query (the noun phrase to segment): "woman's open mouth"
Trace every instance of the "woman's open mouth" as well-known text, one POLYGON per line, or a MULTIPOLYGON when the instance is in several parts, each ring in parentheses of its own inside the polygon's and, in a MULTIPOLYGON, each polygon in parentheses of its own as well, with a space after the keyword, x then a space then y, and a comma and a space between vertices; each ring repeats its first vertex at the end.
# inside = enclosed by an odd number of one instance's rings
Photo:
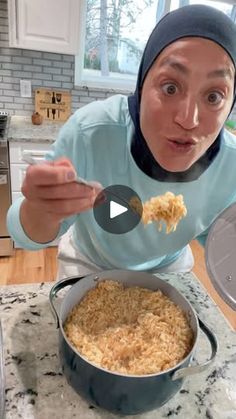
POLYGON ((178 139, 168 139, 168 144, 171 149, 175 151, 179 151, 188 152, 192 150, 196 146, 196 142, 194 140, 190 139, 186 140, 178 139))

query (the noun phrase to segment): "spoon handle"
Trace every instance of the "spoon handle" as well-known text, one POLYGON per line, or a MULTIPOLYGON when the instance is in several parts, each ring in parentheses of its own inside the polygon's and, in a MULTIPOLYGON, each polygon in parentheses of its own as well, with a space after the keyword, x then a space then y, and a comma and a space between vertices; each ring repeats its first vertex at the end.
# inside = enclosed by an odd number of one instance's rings
MULTIPOLYGON (((38 165, 42 163, 40 162, 39 162, 34 158, 30 155, 28 154, 24 154, 22 158, 22 160, 29 164, 30 165, 38 165)), ((80 184, 86 185, 92 189, 95 187, 90 183, 84 179, 78 176, 76 176, 75 181, 76 182, 80 184)))

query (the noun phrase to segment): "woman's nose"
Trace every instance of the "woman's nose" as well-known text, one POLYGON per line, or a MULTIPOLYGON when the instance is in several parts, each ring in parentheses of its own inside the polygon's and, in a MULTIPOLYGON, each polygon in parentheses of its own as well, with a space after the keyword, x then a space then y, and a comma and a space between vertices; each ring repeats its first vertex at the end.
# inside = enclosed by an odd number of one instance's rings
POLYGON ((178 108, 175 117, 175 122, 185 129, 190 130, 198 126, 199 122, 199 107, 197 101, 193 98, 191 98, 188 96, 178 104, 178 108))

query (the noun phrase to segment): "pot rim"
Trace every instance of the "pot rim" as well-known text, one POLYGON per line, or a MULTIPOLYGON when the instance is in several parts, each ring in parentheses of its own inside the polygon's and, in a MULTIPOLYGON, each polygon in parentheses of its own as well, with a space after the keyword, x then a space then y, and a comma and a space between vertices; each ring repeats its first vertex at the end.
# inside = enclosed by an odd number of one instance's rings
MULTIPOLYGON (((187 355, 179 362, 174 366, 168 369, 155 373, 138 375, 132 374, 123 374, 116 371, 112 371, 97 365, 82 355, 71 343, 68 339, 65 333, 64 328, 62 321, 61 311, 62 305, 66 298, 68 298, 68 295, 76 285, 77 283, 71 286, 71 287, 63 298, 60 309, 59 318, 59 327, 64 339, 74 353, 84 360, 87 363, 101 371, 114 375, 127 378, 133 378, 144 379, 159 376, 166 374, 170 374, 180 367, 190 358, 190 362, 195 349, 198 342, 199 334, 199 324, 198 317, 192 305, 182 293, 176 288, 171 284, 167 283, 156 275, 146 272, 144 273, 149 274, 158 279, 169 286, 178 294, 184 299, 192 314, 196 324, 196 332, 192 329, 194 336, 194 342, 191 349, 187 355)), ((115 272, 112 270, 107 270, 96 273, 98 274, 91 274, 84 276, 87 278, 91 276, 97 275, 105 273, 109 275, 109 272, 115 272)), ((76 304, 78 304, 82 297, 81 297, 76 304)), ((124 271, 130 272, 128 269, 124 271)), ((116 271, 120 271, 118 268, 116 271)))

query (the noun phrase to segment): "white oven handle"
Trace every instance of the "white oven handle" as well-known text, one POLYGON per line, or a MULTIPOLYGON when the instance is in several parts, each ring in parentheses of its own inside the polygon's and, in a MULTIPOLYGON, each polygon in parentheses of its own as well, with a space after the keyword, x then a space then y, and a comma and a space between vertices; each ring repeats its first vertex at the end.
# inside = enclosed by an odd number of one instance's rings
POLYGON ((1 171, 0 173, 0 185, 4 185, 8 183, 8 179, 7 174, 1 174, 1 171))

